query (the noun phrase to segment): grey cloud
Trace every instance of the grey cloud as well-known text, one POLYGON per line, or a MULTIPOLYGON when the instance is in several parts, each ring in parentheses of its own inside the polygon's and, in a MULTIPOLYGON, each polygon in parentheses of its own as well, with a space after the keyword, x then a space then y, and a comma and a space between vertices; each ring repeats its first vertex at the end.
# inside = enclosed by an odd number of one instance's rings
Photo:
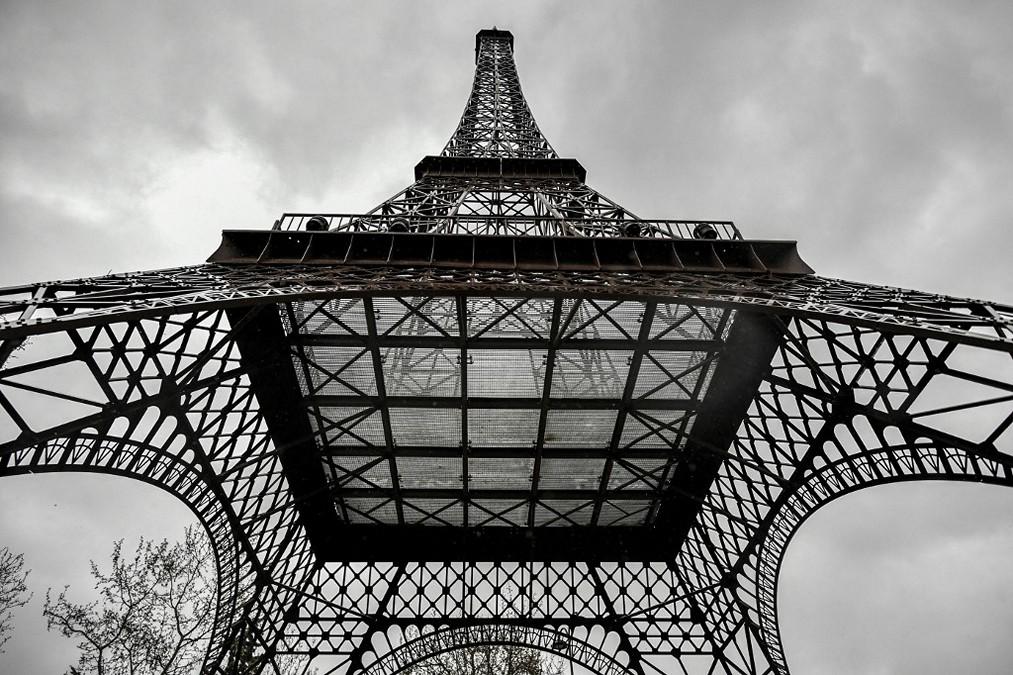
POLYGON ((1002 488, 937 483, 894 485, 839 499, 813 515, 790 545, 783 569, 778 599, 785 648, 795 673, 914 673, 930 675, 958 672, 1003 673, 1013 657, 1013 648, 1004 637, 1013 621, 1013 575, 1008 564, 1008 553, 1013 543, 1013 530, 1009 518, 1013 497, 1002 488))

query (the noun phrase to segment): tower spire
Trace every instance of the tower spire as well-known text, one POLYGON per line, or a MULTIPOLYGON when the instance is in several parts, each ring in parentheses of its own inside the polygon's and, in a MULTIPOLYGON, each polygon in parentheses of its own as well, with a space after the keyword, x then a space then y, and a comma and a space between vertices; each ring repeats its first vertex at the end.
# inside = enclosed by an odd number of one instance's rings
POLYGON ((669 237, 670 229, 642 226, 635 215, 585 184, 586 172, 576 159, 559 157, 539 130, 521 89, 513 57, 513 34, 496 28, 479 31, 476 37, 476 69, 472 91, 458 127, 439 156, 426 156, 415 168, 416 182, 351 224, 353 228, 373 229, 377 223, 393 231, 470 234, 580 236, 641 236, 649 231, 669 237))
POLYGON ((513 56, 513 35, 508 31, 494 29, 481 30, 476 36, 476 67, 472 91, 458 127, 442 152, 443 157, 513 157, 556 158, 557 155, 540 131, 523 95, 513 56))

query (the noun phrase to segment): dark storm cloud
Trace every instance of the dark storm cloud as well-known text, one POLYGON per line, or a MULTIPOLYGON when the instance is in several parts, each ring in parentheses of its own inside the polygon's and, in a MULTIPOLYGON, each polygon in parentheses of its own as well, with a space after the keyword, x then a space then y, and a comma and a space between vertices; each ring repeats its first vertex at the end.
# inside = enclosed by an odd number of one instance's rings
MULTIPOLYGON (((560 154, 580 158, 593 185, 643 217, 734 219, 748 237, 799 239, 803 256, 822 274, 970 296, 1012 301, 1009 222, 1013 211, 1013 46, 1013 5, 1003 2, 924 2, 608 3, 151 3, 7 2, 0 10, 0 284, 199 262, 215 247, 221 227, 266 227, 284 210, 364 211, 405 185, 421 155, 438 152, 456 124, 471 84, 474 31, 495 24, 514 31, 523 88, 540 126, 560 154)), ((984 561, 1010 554, 1010 497, 946 492, 968 510, 949 509, 920 488, 844 499, 813 520, 801 535, 785 576, 786 640, 808 672, 930 672, 939 664, 981 672, 1001 672, 1010 656, 998 641, 1012 622, 1010 593, 986 593, 980 580, 951 573, 952 587, 924 617, 886 611, 906 603, 895 590, 932 584, 934 569, 897 568, 918 550, 979 552, 984 561), (904 627, 873 640, 861 632, 869 606, 904 627), (966 639, 936 637, 940 625, 992 642, 993 649, 964 662, 966 639), (847 653, 829 639, 838 628, 869 643, 847 653), (834 576, 839 597, 811 590, 834 576), (901 510, 905 516, 882 526, 882 514, 901 510), (958 622, 943 623, 951 602, 958 622), (924 655, 904 662, 897 654, 924 655)), ((42 509, 51 502, 39 479, 29 489, 4 486, 4 498, 42 509)), ((59 545, 41 543, 37 560, 61 558, 59 545)), ((1013 588, 1010 571, 994 569, 997 588, 1013 588)), ((134 526, 109 522, 108 541, 134 526)), ((107 511, 97 504, 88 522, 108 522, 107 511)), ((2 520, 2 532, 20 531, 17 522, 2 520)))

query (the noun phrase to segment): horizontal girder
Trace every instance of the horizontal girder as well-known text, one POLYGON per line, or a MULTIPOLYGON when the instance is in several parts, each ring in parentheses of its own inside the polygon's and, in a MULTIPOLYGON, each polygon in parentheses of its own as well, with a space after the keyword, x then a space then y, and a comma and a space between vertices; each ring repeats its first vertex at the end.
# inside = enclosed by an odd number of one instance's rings
POLYGON ((511 297, 586 297, 666 300, 672 298, 703 305, 737 306, 759 312, 787 316, 815 316, 896 333, 917 335, 1004 350, 1013 331, 1013 307, 991 302, 812 276, 739 273, 677 273, 549 272, 396 268, 380 265, 206 265, 0 288, 0 339, 22 339, 27 336, 110 321, 205 309, 271 304, 284 300, 390 294, 450 296, 466 292, 511 297))

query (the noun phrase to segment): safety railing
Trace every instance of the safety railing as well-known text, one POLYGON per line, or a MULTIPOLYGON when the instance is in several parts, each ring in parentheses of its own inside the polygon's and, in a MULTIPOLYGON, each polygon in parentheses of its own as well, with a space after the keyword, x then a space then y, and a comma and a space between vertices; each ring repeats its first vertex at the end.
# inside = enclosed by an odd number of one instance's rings
POLYGON ((472 215, 434 216, 395 214, 341 214, 287 213, 274 223, 274 231, 402 232, 441 234, 560 236, 611 238, 617 237, 638 238, 741 240, 741 235, 733 222, 657 219, 561 218, 546 216, 502 216, 472 215))

